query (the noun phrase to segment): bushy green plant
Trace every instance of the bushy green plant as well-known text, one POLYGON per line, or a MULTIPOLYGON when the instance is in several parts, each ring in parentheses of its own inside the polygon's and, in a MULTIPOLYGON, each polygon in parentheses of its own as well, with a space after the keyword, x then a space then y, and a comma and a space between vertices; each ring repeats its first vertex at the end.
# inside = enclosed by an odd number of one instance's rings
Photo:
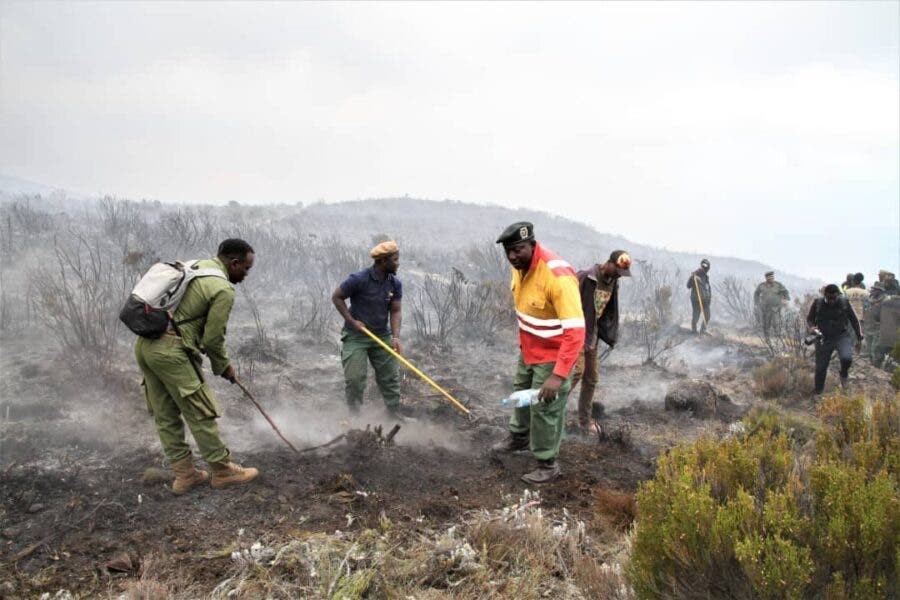
POLYGON ((784 417, 772 409, 754 410, 744 421, 744 434, 722 441, 702 439, 689 446, 677 447, 660 458, 656 477, 643 485, 637 494, 638 516, 628 574, 637 596, 643 598, 731 597, 736 598, 883 598, 897 593, 900 538, 900 397, 873 402, 861 397, 834 396, 824 399, 819 408, 819 428, 801 419, 784 417))

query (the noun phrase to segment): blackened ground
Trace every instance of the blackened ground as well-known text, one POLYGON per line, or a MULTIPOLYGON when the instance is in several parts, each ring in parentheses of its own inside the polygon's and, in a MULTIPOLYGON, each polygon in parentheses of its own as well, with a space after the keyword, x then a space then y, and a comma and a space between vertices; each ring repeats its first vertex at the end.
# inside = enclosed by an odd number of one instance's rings
MULTIPOLYGON (((259 541, 270 546, 296 534, 353 530, 377 525, 382 515, 411 532, 448 525, 473 510, 499 508, 526 489, 519 477, 535 465, 529 455, 494 455, 488 447, 503 436, 507 415, 496 401, 509 391, 515 356, 477 348, 464 356, 421 355, 416 362, 474 410, 472 419, 463 419, 437 393, 405 373, 403 398, 419 422, 404 424, 392 445, 384 445, 358 421, 339 426, 334 407, 343 401, 338 357, 323 351, 290 356, 289 366, 256 367, 251 385, 297 443, 319 423, 329 431, 310 443, 328 441, 336 428, 356 427, 345 441, 299 457, 281 446, 261 417, 230 387, 214 380, 225 414, 221 424, 243 463, 261 468, 261 478, 248 486, 218 491, 204 486, 183 497, 172 496, 150 417, 143 408, 134 366, 123 359, 120 378, 102 383, 70 377, 57 369, 31 366, 52 364, 45 351, 33 350, 0 356, 0 470, 0 597, 31 597, 63 588, 90 598, 119 591, 151 556, 160 570, 178 573, 201 589, 209 590, 232 570, 231 551, 259 541)), ((633 514, 631 494, 653 474, 655 457, 661 450, 703 435, 722 436, 729 428, 721 419, 701 419, 687 411, 664 411, 663 398, 671 385, 687 376, 702 376, 745 408, 757 402, 746 361, 712 364, 723 356, 743 352, 704 337, 679 346, 683 360, 700 358, 680 372, 624 361, 630 356, 621 350, 602 368, 598 395, 608 404, 602 435, 564 439, 561 452, 562 478, 542 488, 543 505, 549 510, 565 508, 603 536, 597 520, 606 500, 617 527, 626 527, 633 514)), ((851 374, 851 384, 870 393, 889 390, 888 376, 860 363, 851 374)), ((370 425, 392 425, 372 409, 370 425)), ((815 410, 810 400, 798 399, 798 411, 815 410)))
MULTIPOLYGON (((10 465, 0 475, 0 505, 3 515, 0 579, 8 596, 27 596, 63 588, 91 595, 115 589, 120 582, 104 565, 126 553, 135 571, 144 557, 153 555, 190 574, 195 584, 212 586, 226 575, 231 564, 230 551, 237 544, 259 540, 270 543, 298 532, 329 532, 376 526, 381 515, 413 529, 438 526, 474 509, 501 507, 505 494, 520 494, 525 487, 518 477, 534 466, 528 455, 495 455, 488 450, 490 428, 502 435, 500 427, 482 426, 476 451, 461 454, 438 447, 404 447, 402 428, 392 445, 381 445, 376 436, 354 431, 352 437, 322 451, 296 456, 288 449, 244 455, 245 463, 259 467, 262 473, 254 484, 218 491, 204 486, 183 497, 172 496, 164 471, 144 471, 159 461, 155 452, 136 450, 120 453, 110 460, 99 461, 90 447, 70 454, 55 467, 10 465)), ((590 522, 597 489, 633 492, 640 481, 652 476, 652 464, 625 445, 591 439, 565 441, 560 458, 565 474, 542 490, 545 506, 562 507, 590 522)))

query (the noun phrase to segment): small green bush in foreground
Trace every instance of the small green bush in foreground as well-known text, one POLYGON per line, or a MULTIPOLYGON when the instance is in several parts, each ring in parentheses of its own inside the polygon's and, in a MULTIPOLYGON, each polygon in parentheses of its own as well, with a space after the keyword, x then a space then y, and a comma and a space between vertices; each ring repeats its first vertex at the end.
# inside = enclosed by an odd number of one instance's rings
POLYGON ((745 420, 744 434, 722 441, 702 439, 692 445, 676 448, 660 458, 656 478, 645 483, 637 494, 638 516, 628 574, 638 598, 685 598, 708 597, 749 598, 877 598, 896 597, 900 557, 900 397, 871 402, 862 397, 831 396, 823 400, 818 411, 821 424, 814 429, 807 422, 787 419, 770 410, 754 411, 745 420))

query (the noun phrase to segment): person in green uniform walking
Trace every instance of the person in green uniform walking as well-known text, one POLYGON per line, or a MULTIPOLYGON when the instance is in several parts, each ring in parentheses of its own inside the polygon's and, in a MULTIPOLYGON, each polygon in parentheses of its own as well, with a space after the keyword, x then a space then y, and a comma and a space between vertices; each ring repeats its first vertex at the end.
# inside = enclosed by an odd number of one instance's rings
POLYGON ((764 336, 768 339, 771 333, 778 331, 782 321, 782 309, 790 301, 790 295, 788 291, 780 282, 776 281, 773 271, 767 271, 765 275, 765 281, 759 284, 754 293, 754 304, 759 321, 761 323, 764 336))
POLYGON ((198 261, 199 268, 221 269, 225 277, 211 276, 199 277, 190 281, 182 299, 175 311, 168 331, 156 339, 138 337, 134 349, 137 362, 141 370, 148 409, 153 416, 164 452, 176 475, 172 488, 174 493, 181 494, 210 479, 208 472, 195 468, 191 450, 185 439, 184 424, 188 426, 204 459, 212 469, 211 487, 216 488, 248 482, 258 475, 257 469, 243 467, 231 461, 230 451, 220 438, 216 420, 221 414, 215 397, 202 372, 202 354, 209 356, 212 372, 233 383, 237 380, 235 371, 229 360, 225 344, 226 326, 234 300, 234 284, 242 282, 254 263, 254 251, 248 243, 239 239, 226 239, 219 246, 216 259, 198 261))
POLYGON ((374 261, 371 267, 350 275, 332 293, 332 302, 345 322, 342 333, 342 349, 341 358, 344 371, 346 401, 351 412, 358 412, 363 400, 367 375, 367 362, 371 363, 387 411, 398 417, 400 405, 400 386, 398 364, 395 358, 362 331, 365 327, 397 352, 403 354, 400 342, 402 283, 396 276, 399 266, 399 248, 395 241, 387 241, 379 244, 370 251, 370 256, 374 261), (345 303, 350 299, 350 307, 345 303))

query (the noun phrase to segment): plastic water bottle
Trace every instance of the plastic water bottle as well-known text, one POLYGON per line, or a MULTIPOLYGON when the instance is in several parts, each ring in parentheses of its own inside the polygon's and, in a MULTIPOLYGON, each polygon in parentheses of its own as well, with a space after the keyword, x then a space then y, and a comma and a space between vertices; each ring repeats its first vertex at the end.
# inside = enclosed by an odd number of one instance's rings
POLYGON ((513 393, 509 396, 501 400, 501 404, 507 407, 511 405, 515 408, 519 408, 532 405, 537 402, 540 389, 527 389, 525 390, 520 390, 513 393))

